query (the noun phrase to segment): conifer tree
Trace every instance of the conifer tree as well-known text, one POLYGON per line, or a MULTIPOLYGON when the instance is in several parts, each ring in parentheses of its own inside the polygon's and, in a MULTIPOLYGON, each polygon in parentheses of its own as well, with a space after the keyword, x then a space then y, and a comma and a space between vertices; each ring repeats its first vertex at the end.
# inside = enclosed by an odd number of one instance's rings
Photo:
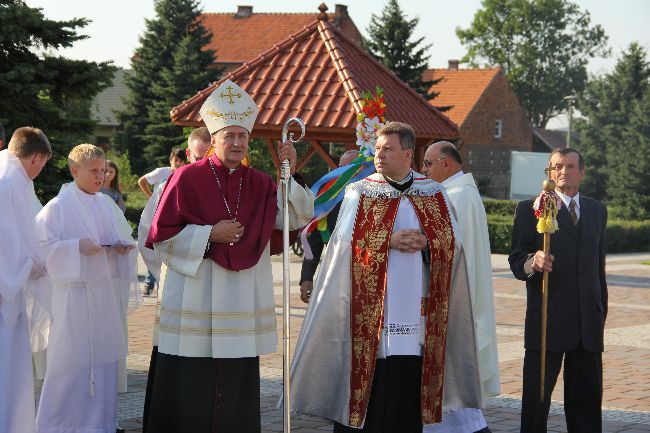
POLYGON ((198 0, 155 0, 156 18, 146 21, 145 30, 131 62, 133 73, 126 81, 129 92, 124 111, 120 113, 121 129, 116 141, 119 148, 129 151, 135 172, 144 172, 161 164, 166 164, 171 147, 182 144, 183 138, 182 128, 172 125, 169 115, 171 108, 217 79, 221 71, 209 67, 215 62, 215 51, 202 49, 210 42, 212 36, 201 23, 198 0))
POLYGON ((397 0, 389 0, 379 17, 373 13, 367 31, 371 37, 365 41, 372 55, 374 56, 403 81, 429 100, 434 99, 438 94, 429 90, 439 80, 431 81, 424 81, 422 77, 424 72, 427 68, 430 56, 426 52, 431 48, 431 44, 421 46, 424 37, 414 40, 412 38, 415 29, 419 22, 419 18, 408 19, 400 7, 397 0))
POLYGON ((617 216, 636 219, 650 218, 650 185, 647 181, 647 174, 650 169, 650 89, 650 68, 645 50, 637 43, 632 43, 621 55, 613 71, 590 82, 584 95, 578 102, 578 109, 585 118, 577 122, 578 141, 576 146, 585 157, 587 164, 587 176, 583 184, 585 193, 593 197, 605 200, 610 204, 619 208, 617 216))
POLYGON ((77 18, 61 21, 51 20, 44 16, 42 9, 29 7, 23 0, 7 0, 0 4, 0 121, 4 126, 8 141, 14 130, 23 126, 34 126, 42 129, 48 137, 53 148, 53 160, 48 163, 35 182, 35 188, 41 200, 48 200, 57 194, 62 183, 71 181, 67 165, 67 155, 71 147, 84 141, 91 142, 95 123, 91 117, 90 102, 96 94, 109 85, 116 69, 110 62, 97 63, 47 54, 61 48, 67 47, 87 37, 77 33, 91 21, 83 18, 77 18))

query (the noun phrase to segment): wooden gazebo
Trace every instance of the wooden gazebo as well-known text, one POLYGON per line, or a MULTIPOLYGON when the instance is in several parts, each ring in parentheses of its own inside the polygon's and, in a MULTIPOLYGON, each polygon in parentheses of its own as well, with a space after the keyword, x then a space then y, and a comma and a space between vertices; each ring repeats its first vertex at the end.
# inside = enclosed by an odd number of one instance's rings
POLYGON ((198 127, 203 125, 199 110, 205 100, 223 80, 230 79, 247 91, 257 103, 260 110, 252 136, 264 138, 277 169, 279 162, 274 144, 280 137, 284 123, 288 118, 299 117, 304 121, 307 131, 305 139, 311 146, 298 162, 298 169, 302 168, 314 154, 319 154, 332 169, 338 166, 322 143, 330 142, 344 143, 348 149, 355 148, 356 136, 355 132, 356 118, 364 91, 373 91, 377 85, 383 88, 387 107, 386 120, 407 122, 415 129, 417 141, 416 162, 421 160, 425 145, 436 140, 455 140, 459 134, 458 127, 447 117, 380 63, 374 59, 327 21, 326 5, 321 5, 313 23, 303 28, 273 48, 228 74, 218 81, 172 109, 170 115, 176 125, 198 127))

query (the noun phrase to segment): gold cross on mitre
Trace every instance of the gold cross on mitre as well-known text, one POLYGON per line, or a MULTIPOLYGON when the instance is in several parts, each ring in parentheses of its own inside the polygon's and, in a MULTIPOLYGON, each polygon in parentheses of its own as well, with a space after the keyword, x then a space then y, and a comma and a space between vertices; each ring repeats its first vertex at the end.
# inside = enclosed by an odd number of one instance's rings
POLYGON ((234 104, 234 97, 241 98, 241 93, 233 93, 233 89, 232 86, 230 86, 226 87, 226 88, 228 92, 226 93, 222 92, 220 93, 220 97, 225 98, 229 98, 228 104, 232 105, 234 104))

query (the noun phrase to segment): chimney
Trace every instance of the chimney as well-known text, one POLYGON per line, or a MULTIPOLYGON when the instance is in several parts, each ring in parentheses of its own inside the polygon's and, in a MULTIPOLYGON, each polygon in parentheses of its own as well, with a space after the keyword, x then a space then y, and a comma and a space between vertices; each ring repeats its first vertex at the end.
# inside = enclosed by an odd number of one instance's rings
POLYGON ((448 62, 448 70, 458 70, 459 68, 459 60, 457 59, 449 59, 448 62))
POLYGON ((343 21, 349 20, 347 5, 337 4, 335 4, 335 18, 334 22, 335 26, 340 28, 342 24, 343 21))
POLYGON ((235 18, 247 18, 251 16, 253 12, 253 6, 246 6, 238 5, 237 14, 236 12, 235 18))

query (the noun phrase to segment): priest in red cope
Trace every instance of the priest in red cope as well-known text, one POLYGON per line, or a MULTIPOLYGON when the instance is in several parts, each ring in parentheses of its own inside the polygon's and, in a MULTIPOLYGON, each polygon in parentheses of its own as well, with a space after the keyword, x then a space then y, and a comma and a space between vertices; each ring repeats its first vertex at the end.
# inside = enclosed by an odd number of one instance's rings
POLYGON ((480 387, 473 320, 464 254, 449 200, 442 186, 411 169, 415 147, 415 133, 409 125, 391 121, 377 131, 374 161, 377 173, 347 186, 337 221, 319 271, 294 356, 292 371, 292 408, 295 412, 323 417, 334 421, 334 433, 422 433, 424 425, 439 423, 444 419, 443 411, 480 407, 480 387))
MULTIPOLYGON (((248 93, 227 79, 207 99, 200 111, 212 137, 215 155, 177 170, 166 185, 147 240, 148 246, 152 245, 168 268, 164 283, 159 332, 159 349, 147 426, 148 433, 167 433, 260 432, 259 377, 259 356, 277 351, 275 311, 270 255, 281 251, 283 222, 281 192, 268 175, 241 164, 247 153, 248 141, 259 109, 248 93)), ((279 158, 290 160, 292 176, 288 189, 290 229, 297 229, 307 224, 312 216, 314 196, 295 172, 296 151, 289 141, 278 145, 279 158)))

